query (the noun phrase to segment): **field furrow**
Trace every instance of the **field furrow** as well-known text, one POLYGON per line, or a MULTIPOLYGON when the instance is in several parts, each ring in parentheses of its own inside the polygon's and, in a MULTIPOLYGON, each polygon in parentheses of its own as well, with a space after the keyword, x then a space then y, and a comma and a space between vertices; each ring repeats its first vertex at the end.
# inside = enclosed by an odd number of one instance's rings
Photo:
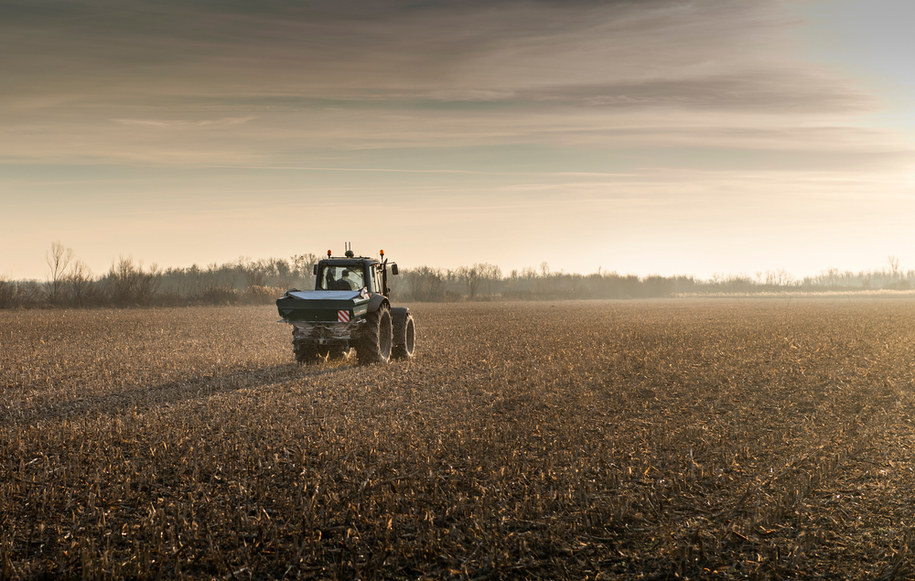
POLYGON ((710 578, 903 578, 911 576, 915 430, 915 302, 907 300, 810 300, 794 299, 425 304, 413 305, 418 337, 415 360, 360 368, 353 359, 304 367, 293 364, 288 330, 269 307, 207 307, 176 309, 0 312, 0 576, 251 578, 710 578))

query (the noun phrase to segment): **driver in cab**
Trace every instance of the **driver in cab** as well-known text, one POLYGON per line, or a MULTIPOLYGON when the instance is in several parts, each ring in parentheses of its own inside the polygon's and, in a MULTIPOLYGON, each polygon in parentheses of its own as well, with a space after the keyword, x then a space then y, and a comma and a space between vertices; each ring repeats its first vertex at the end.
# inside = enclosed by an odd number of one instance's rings
POLYGON ((344 268, 341 274, 341 278, 337 280, 337 288, 340 290, 350 290, 355 291, 360 289, 362 285, 359 281, 355 280, 356 277, 351 276, 351 270, 344 268))

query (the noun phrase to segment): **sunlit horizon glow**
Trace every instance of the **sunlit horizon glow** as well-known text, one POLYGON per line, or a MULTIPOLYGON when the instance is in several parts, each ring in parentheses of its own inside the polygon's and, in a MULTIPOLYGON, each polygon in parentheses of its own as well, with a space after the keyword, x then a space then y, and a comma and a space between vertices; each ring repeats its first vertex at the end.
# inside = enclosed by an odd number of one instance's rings
POLYGON ((0 4, 0 35, 6 48, 0 62, 5 91, 0 92, 0 277, 45 279, 45 252, 58 239, 100 276, 121 256, 166 268, 321 252, 350 240, 358 253, 373 254, 381 247, 400 265, 450 268, 481 262, 497 263, 505 273, 547 263, 552 271, 696 276, 746 275, 783 270, 800 279, 834 268, 854 272, 884 268, 892 255, 904 270, 915 269, 915 109, 915 67, 908 58, 915 43, 904 26, 915 9, 903 0, 604 1, 388 2, 336 1, 237 3, 111 0, 0 4))

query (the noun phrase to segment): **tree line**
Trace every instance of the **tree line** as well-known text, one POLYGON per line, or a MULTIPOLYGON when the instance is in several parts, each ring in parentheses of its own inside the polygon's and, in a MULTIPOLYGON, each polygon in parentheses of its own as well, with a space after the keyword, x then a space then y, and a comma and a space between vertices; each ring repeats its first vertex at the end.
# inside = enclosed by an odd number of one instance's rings
MULTIPOLYGON (((902 290, 915 288, 915 271, 901 269, 897 258, 889 256, 887 268, 857 273, 828 270, 816 276, 796 280, 782 270, 746 275, 716 276, 707 281, 689 276, 639 276, 600 271, 590 274, 552 272, 547 264, 505 273, 495 264, 481 263, 449 269, 426 266, 400 269, 400 275, 389 277, 389 284, 400 301, 615 299, 659 298, 695 294, 748 294, 796 292, 857 291, 885 289, 902 290)), ((283 258, 254 259, 242 258, 230 263, 163 269, 156 265, 145 266, 129 257, 119 257, 104 274, 96 275, 63 244, 54 241, 46 254, 47 280, 10 280, 0 277, 0 308, 173 306, 199 304, 269 304, 289 288, 313 289, 313 266, 320 258, 310 253, 283 258)))

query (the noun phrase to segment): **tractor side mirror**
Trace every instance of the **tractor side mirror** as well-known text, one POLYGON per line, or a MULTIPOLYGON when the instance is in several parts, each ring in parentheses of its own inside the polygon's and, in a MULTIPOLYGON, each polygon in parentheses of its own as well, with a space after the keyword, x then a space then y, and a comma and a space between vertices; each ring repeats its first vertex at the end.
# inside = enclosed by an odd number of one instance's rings
POLYGON ((399 273, 398 267, 396 263, 395 263, 391 265, 391 271, 393 275, 398 275, 399 273))
POLYGON ((318 271, 318 265, 316 264, 314 265, 313 266, 313 275, 317 275, 318 271))

